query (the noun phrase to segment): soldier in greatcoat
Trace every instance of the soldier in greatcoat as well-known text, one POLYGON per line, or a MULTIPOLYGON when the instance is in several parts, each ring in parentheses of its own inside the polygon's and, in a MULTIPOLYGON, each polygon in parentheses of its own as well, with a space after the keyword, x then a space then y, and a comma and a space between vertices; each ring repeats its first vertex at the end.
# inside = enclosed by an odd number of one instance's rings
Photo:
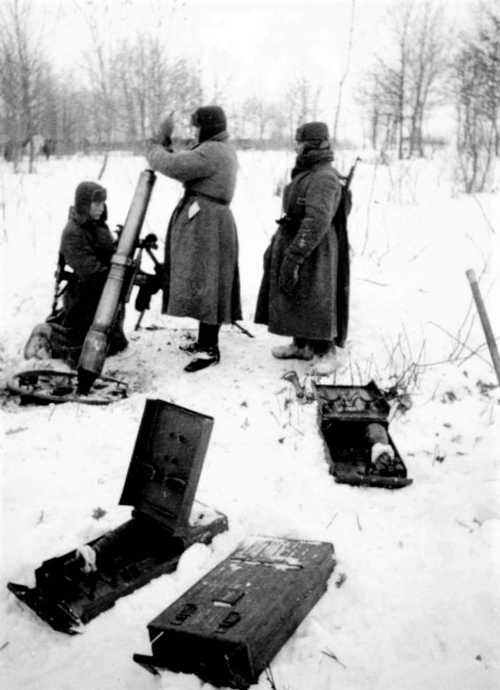
POLYGON ((343 345, 345 340, 347 305, 341 297, 346 295, 345 286, 339 285, 339 275, 346 276, 347 246, 344 242, 339 256, 339 241, 333 221, 341 201, 342 184, 338 174, 332 166, 333 154, 330 146, 327 124, 320 122, 309 122, 298 128, 296 135, 297 156, 291 182, 285 188, 283 198, 283 217, 278 221, 279 226, 264 257, 264 273, 258 297, 255 322, 267 324, 270 332, 293 338, 289 344, 272 348, 273 356, 280 359, 316 360, 313 371, 318 374, 329 374, 336 368, 335 345, 343 345))
POLYGON ((205 106, 197 109, 192 117, 192 124, 198 129, 198 141, 191 149, 173 153, 171 146, 172 118, 168 118, 160 127, 160 132, 150 143, 146 157, 151 168, 183 183, 184 195, 172 214, 166 236, 163 294, 163 312, 174 316, 191 317, 199 321, 198 339, 193 345, 182 348, 195 355, 184 370, 194 372, 216 363, 221 359, 217 340, 221 323, 231 323, 241 318, 237 228, 229 206, 234 194, 237 169, 236 148, 229 142, 224 111, 218 106, 205 106))

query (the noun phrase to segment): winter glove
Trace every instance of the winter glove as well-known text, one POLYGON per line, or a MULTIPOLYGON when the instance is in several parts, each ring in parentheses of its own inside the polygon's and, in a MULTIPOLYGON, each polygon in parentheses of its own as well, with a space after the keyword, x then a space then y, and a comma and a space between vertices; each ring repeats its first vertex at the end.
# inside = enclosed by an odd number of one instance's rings
POLYGON ((298 282, 299 276, 299 271, 301 263, 295 255, 286 254, 281 264, 279 276, 279 286, 282 291, 289 296, 292 295, 298 282))

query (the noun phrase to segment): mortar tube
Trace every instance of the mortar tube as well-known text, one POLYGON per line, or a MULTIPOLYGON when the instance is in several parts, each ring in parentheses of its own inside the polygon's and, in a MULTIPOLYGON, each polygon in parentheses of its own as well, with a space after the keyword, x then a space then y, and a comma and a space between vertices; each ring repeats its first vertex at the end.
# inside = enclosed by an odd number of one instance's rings
POLYGON ((127 269, 130 265, 143 223, 156 177, 152 170, 145 170, 140 175, 132 201, 121 233, 116 251, 111 260, 111 267, 99 301, 93 323, 88 332, 83 345, 77 368, 78 378, 78 385, 77 392, 84 395, 88 393, 95 380, 100 374, 103 368, 108 348, 109 333, 113 323, 122 292, 127 269))

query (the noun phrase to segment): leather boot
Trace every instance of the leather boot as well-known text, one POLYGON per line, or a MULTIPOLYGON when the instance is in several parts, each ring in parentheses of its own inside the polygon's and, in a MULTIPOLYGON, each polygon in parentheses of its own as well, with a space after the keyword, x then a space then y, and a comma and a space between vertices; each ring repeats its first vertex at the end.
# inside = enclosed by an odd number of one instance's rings
POLYGON ((213 346, 202 350, 201 349, 197 352, 197 356, 190 361, 184 368, 184 371, 189 372, 195 372, 216 364, 220 361, 220 352, 217 346, 213 346))

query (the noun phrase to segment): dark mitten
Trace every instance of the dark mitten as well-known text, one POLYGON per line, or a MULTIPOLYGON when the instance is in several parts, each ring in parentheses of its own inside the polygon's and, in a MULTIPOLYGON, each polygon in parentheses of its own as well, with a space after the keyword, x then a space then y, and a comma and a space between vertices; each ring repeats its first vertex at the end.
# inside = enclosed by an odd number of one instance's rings
POLYGON ((279 281, 279 286, 282 291, 283 292, 288 295, 292 295, 298 282, 301 262, 297 260, 297 257, 289 254, 284 257, 280 268, 279 281))
POLYGON ((167 148, 171 146, 171 139, 174 127, 173 111, 170 115, 161 122, 158 134, 158 143, 163 146, 167 148))
POLYGON ((173 131, 174 125, 173 112, 161 122, 159 128, 146 143, 148 149, 153 145, 160 145, 168 149, 170 148, 172 143, 171 138, 173 131))

